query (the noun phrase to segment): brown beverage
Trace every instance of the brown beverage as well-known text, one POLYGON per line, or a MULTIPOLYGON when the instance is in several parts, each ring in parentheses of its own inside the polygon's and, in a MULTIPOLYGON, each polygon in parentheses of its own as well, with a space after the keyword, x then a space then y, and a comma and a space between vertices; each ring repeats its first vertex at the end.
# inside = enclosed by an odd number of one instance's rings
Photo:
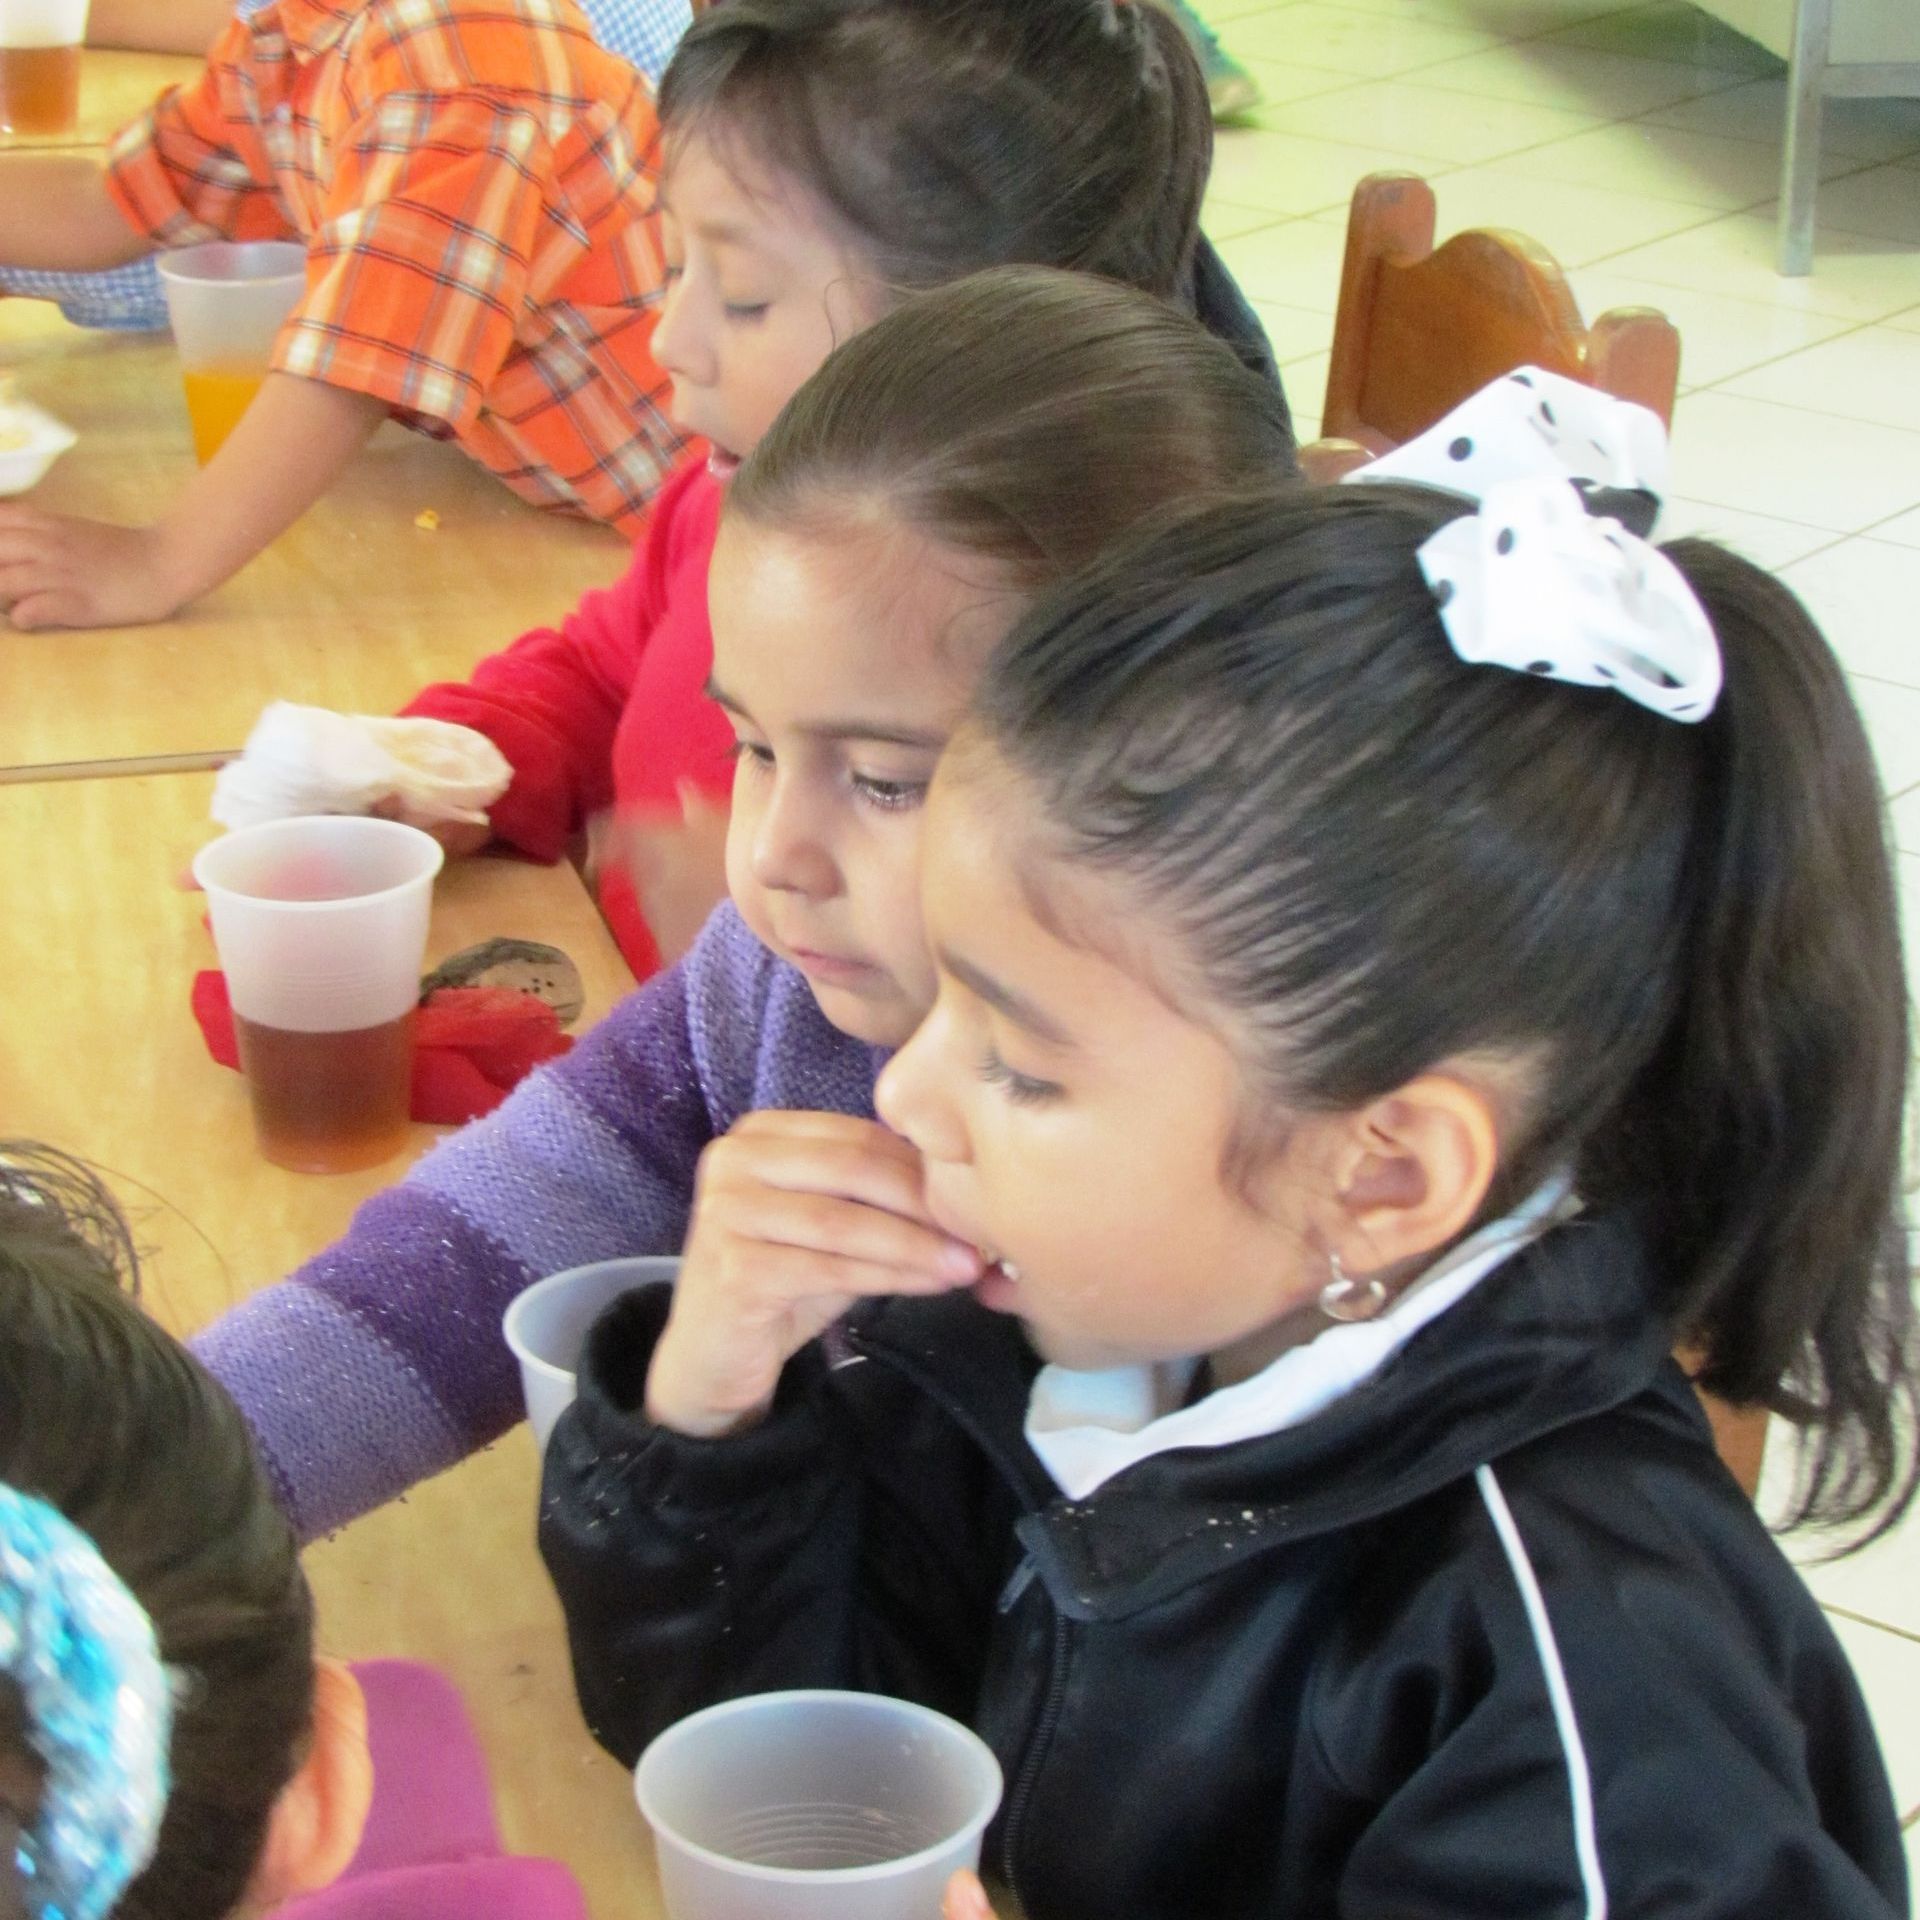
POLYGON ((235 1025, 242 1067, 250 1087, 256 1134, 265 1159, 296 1172, 345 1173, 377 1165, 399 1152, 407 1140, 413 1048, 412 1012, 377 1027, 329 1033, 299 1032, 256 1024, 236 1014, 235 1025))
POLYGON ((20 136, 55 136, 73 132, 77 124, 81 50, 77 45, 26 47, 0 47, 0 128, 20 136))

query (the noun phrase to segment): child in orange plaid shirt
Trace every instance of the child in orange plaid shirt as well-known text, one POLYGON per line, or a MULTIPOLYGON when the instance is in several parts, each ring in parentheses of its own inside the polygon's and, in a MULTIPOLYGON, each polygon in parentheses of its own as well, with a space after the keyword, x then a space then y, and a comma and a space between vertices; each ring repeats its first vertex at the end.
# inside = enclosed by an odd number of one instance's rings
POLYGON ((664 277, 656 208, 658 124, 644 79, 597 46, 574 0, 281 0, 223 33, 198 81, 169 92, 117 138, 105 162, 61 154, 8 155, 0 169, 0 262, 58 269, 101 267, 209 239, 302 238, 308 249, 307 288, 276 344, 272 373, 224 447, 154 525, 115 527, 16 507, 0 508, 0 595, 17 627, 123 624, 162 618, 235 572, 322 493, 384 416, 453 439, 526 500, 636 532, 679 448, 650 344, 664 277))

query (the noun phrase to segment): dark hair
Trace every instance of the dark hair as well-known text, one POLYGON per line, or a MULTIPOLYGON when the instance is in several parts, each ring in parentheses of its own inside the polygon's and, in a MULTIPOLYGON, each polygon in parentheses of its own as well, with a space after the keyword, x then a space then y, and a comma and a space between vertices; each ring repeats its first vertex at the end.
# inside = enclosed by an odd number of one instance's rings
POLYGON ((1703 1387, 1818 1428, 1794 1520, 1856 1521, 1885 1501, 1889 1525, 1914 1492, 1916 1383, 1899 1183, 1908 1019, 1895 904, 1874 762, 1838 662, 1791 592, 1753 565, 1698 539, 1665 547, 1708 613, 1724 653, 1724 692, 1704 723, 1679 725, 1611 693, 1462 663, 1451 649, 1414 556, 1424 539, 1465 509, 1455 497, 1385 484, 1309 491, 1220 508, 1101 566, 1031 612, 988 671, 974 724, 1038 802, 1042 846, 1118 879, 1169 926, 1180 961, 1243 1039, 1250 1098, 1269 1114, 1362 1105, 1450 1058, 1504 1053, 1533 1069, 1494 1205, 1510 1205, 1554 1166, 1570 1164, 1589 1203, 1641 1208, 1675 1334, 1698 1344, 1703 1387))
POLYGON ((1264 488, 1294 472, 1294 448, 1284 401, 1222 342, 1155 298, 1085 276, 1033 266, 982 272, 916 297, 841 346, 786 407, 732 482, 724 511, 767 523, 819 526, 872 505, 947 546, 990 559, 1024 592, 1037 592, 1091 561, 1144 519, 1226 493, 1264 488))
POLYGON ((669 143, 697 124, 715 129, 801 181, 855 236, 889 286, 907 292, 995 264, 1027 261, 1095 272, 1166 296, 1186 297, 1213 143, 1205 81, 1177 23, 1155 6, 1103 0, 728 0, 694 20, 662 79, 658 107, 669 143))
POLYGON ((212 1378, 121 1289, 133 1277, 123 1217, 97 1176, 79 1162, 37 1146, 0 1141, 0 1481, 43 1498, 87 1534, 151 1617, 163 1659, 184 1677, 171 1743, 172 1789, 153 1861, 114 1908, 115 1920, 216 1920, 240 1904, 257 1864, 274 1804, 299 1767, 314 1716, 313 1611, 293 1532, 277 1507, 239 1412, 212 1378))

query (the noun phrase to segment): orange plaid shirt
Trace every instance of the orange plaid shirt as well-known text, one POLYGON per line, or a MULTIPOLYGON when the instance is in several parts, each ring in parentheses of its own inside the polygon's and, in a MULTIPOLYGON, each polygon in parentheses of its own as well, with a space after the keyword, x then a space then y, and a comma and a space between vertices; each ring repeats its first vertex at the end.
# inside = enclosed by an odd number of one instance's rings
POLYGON ((171 90, 114 142, 108 183, 125 217, 164 247, 221 239, 301 238, 308 248, 307 289, 275 346, 276 369, 379 397, 410 425, 458 442, 523 497, 542 507, 588 516, 634 533, 682 447, 665 414, 668 387, 649 346, 665 282, 656 204, 659 128, 646 83, 631 67, 598 47, 573 0, 281 0, 223 33, 197 82, 171 90))

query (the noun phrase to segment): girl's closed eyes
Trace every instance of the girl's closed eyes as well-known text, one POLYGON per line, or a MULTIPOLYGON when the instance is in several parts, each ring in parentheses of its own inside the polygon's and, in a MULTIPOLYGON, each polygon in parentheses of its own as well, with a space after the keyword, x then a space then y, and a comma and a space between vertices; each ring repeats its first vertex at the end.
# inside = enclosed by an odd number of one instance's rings
POLYGON ((1002 1088, 1014 1103, 1026 1105, 1043 1105, 1063 1097, 1065 1090, 1057 1083, 1036 1078, 1017 1071, 1003 1059, 995 1046, 989 1042, 979 1065, 980 1077, 992 1085, 1002 1088))

